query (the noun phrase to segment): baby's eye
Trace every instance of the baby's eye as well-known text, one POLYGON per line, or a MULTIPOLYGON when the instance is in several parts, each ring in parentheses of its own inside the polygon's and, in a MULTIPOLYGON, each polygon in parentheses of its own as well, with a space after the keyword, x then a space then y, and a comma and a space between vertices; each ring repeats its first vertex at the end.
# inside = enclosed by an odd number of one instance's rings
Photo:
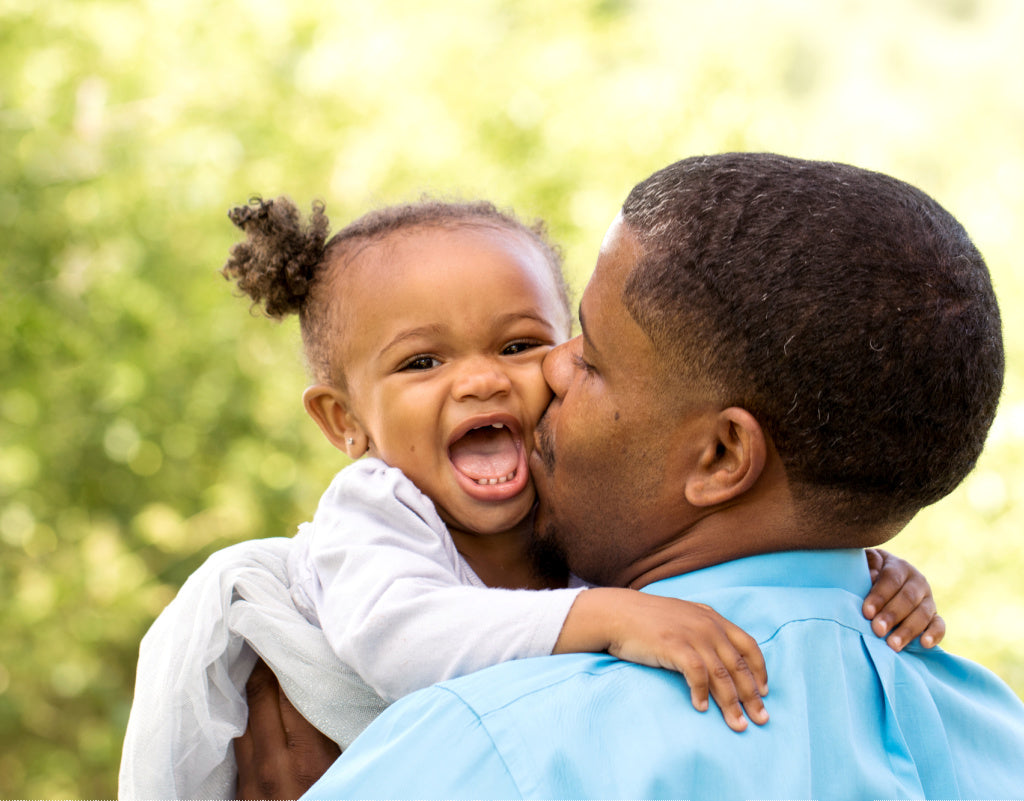
POLYGON ((540 343, 533 341, 518 341, 506 345, 502 351, 502 355, 514 355, 525 352, 534 348, 539 347, 540 343))
POLYGON ((400 371, 419 371, 431 369, 441 365, 440 361, 434 357, 423 355, 414 357, 406 362, 400 367, 400 371))

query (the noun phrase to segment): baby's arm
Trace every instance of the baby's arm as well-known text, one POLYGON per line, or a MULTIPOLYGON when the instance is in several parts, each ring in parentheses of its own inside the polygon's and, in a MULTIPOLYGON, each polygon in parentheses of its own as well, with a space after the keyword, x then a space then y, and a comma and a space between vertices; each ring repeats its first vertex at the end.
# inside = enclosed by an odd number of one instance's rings
MULTIPOLYGON (((731 728, 741 732, 747 725, 742 710, 758 725, 769 719, 760 697, 768 693, 765 663, 754 639, 705 605, 603 587, 581 595, 571 607, 553 653, 606 651, 629 661, 681 671, 689 682, 694 707, 706 710, 709 690, 731 728)), ((946 626, 936 610, 930 587, 922 574, 909 563, 882 550, 867 549, 867 558, 874 583, 862 607, 878 637, 891 632, 886 642, 897 652, 920 634, 923 647, 931 648, 943 638, 946 626)))
POLYGON ((465 585, 464 567, 431 503, 396 470, 366 464, 351 474, 355 481, 337 481, 325 495, 314 522, 309 558, 315 568, 314 601, 321 625, 334 651, 383 697, 392 700, 422 687, 511 659, 577 651, 608 651, 625 659, 681 671, 693 685, 695 706, 706 709, 708 690, 723 707, 731 728, 744 729, 741 702, 757 723, 767 719, 758 694, 767 691, 763 658, 752 640, 707 607, 622 589, 504 590, 465 585))
POLYGON ((512 659, 550 654, 566 616, 581 588, 538 592, 486 588, 461 559, 432 503, 399 471, 376 460, 364 460, 343 470, 323 496, 312 525, 304 527, 294 542, 289 565, 295 600, 300 607, 312 609, 333 651, 385 700, 391 701, 432 684, 512 659))
POLYGON ((873 585, 863 604, 863 615, 872 621, 872 628, 878 637, 886 637, 889 647, 898 652, 920 634, 920 644, 926 648, 934 647, 944 638, 945 622, 937 613, 930 586, 924 576, 908 562, 879 549, 867 549, 866 553, 873 585))
POLYGON ((756 724, 764 724, 769 719, 761 698, 768 692, 766 667, 760 649, 754 639, 706 605, 618 588, 593 588, 579 595, 566 618, 552 653, 605 651, 627 661, 681 672, 690 686, 692 704, 700 711, 707 710, 709 690, 730 728, 742 732, 747 726, 744 710, 756 724))

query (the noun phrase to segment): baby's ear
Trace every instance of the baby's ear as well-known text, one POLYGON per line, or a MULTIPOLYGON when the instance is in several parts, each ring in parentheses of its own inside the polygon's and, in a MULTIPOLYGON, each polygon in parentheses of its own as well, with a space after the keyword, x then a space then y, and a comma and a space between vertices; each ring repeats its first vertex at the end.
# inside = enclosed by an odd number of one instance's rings
POLYGON ((307 387, 303 395, 303 402, 307 412, 318 425, 329 441, 337 448, 353 459, 361 457, 369 447, 368 437, 350 410, 345 393, 338 388, 324 384, 307 387))
POLYGON ((689 476, 685 488, 687 501, 694 506, 706 507, 724 503, 742 495, 754 486, 764 470, 768 456, 766 439, 762 428, 753 415, 740 407, 730 407, 719 412, 712 432, 695 468, 689 476))

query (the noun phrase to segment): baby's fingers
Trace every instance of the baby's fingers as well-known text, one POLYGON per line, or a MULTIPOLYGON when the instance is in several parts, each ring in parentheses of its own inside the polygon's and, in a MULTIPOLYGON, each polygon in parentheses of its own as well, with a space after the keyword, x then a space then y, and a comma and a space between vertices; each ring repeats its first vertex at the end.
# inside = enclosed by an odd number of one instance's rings
POLYGON ((921 644, 926 647, 933 647, 941 640, 945 632, 945 623, 937 614, 933 600, 929 597, 904 618, 886 639, 888 645, 894 650, 899 652, 909 643, 920 635, 922 639, 921 644))
POLYGON ((736 732, 743 732, 747 727, 747 720, 734 684, 728 671, 723 665, 720 664, 711 671, 712 678, 710 682, 711 693, 727 725, 736 732))
POLYGON ((920 635, 919 642, 925 648, 931 648, 939 644, 944 637, 946 630, 946 626, 944 620, 940 615, 936 614, 932 618, 926 630, 920 635))
POLYGON ((714 660, 706 667, 703 660, 698 659, 695 663, 679 668, 690 685, 692 705, 700 712, 707 711, 709 691, 728 726, 736 732, 742 732, 748 727, 747 716, 757 724, 767 723, 768 717, 752 675, 746 670, 746 679, 742 678, 743 672, 738 665, 734 667, 735 674, 720 661, 714 660))
POLYGON ((686 659, 676 666, 677 671, 682 673, 690 689, 691 695, 691 702, 695 709, 701 712, 707 711, 709 707, 709 698, 710 688, 709 673, 704 661, 692 648, 686 659))
POLYGON ((767 670, 763 655, 755 639, 741 629, 730 622, 726 621, 727 634, 730 642, 735 649, 735 656, 732 652, 726 651, 719 654, 724 661, 734 660, 736 666, 732 671, 733 677, 742 676, 749 676, 756 684, 755 688, 758 694, 758 698, 768 694, 768 687, 767 670))
POLYGON ((872 582, 876 581, 884 563, 884 552, 877 549, 869 548, 865 550, 869 569, 869 572, 872 582))
POLYGON ((759 648, 753 639, 722 618, 720 624, 713 627, 714 634, 705 640, 709 647, 691 648, 676 669, 683 673, 691 688, 691 697, 694 707, 700 711, 707 709, 707 700, 709 692, 719 708, 727 725, 735 731, 742 732, 747 728, 747 718, 760 725, 767 723, 768 715, 761 696, 767 692, 766 668, 759 648), (744 652, 750 653, 760 677, 753 672, 744 652))
POLYGON ((761 697, 768 693, 767 671, 763 656, 755 639, 737 626, 716 614, 716 636, 709 639, 714 644, 705 655, 705 663, 709 672, 710 692, 728 725, 736 731, 744 731, 747 725, 744 710, 751 721, 761 725, 767 722, 768 716, 761 697))
MULTIPOLYGON (((739 692, 729 669, 721 662, 713 650, 704 657, 694 649, 690 649, 674 668, 684 676, 690 688, 691 701, 695 709, 702 712, 708 710, 709 691, 729 727, 738 732, 744 731, 747 727, 747 721, 744 715, 744 706, 741 702, 739 692)), ((751 675, 748 682, 749 687, 753 687, 753 679, 751 675)))
POLYGON ((744 658, 735 652, 729 652, 711 669, 710 690, 713 698, 720 709, 727 724, 736 731, 743 731, 747 726, 746 717, 758 725, 762 725, 767 722, 769 717, 764 705, 759 684, 744 658))
MULTIPOLYGON (((911 565, 883 551, 871 548, 867 552, 869 568, 874 583, 864 601, 862 609, 864 616, 869 619, 874 619, 884 607, 895 599, 905 604, 905 598, 900 601, 899 595, 911 574, 911 565)), ((908 605, 903 608, 901 619, 907 615, 913 607, 908 605)))

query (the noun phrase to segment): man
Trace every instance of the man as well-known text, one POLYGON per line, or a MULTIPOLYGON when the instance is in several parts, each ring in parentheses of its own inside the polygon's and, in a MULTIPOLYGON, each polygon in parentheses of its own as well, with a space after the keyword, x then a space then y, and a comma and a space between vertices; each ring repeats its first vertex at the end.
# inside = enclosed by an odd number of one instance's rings
POLYGON ((898 656, 873 636, 859 609, 869 581, 861 548, 891 539, 920 509, 949 493, 975 465, 994 415, 1003 379, 1003 353, 998 309, 984 262, 957 221, 923 193, 889 177, 849 167, 762 154, 734 154, 679 161, 635 187, 609 230, 579 310, 583 335, 550 352, 544 370, 556 396, 540 428, 532 466, 538 486, 537 547, 545 558, 562 558, 585 580, 706 602, 758 639, 772 685, 772 721, 738 736, 712 717, 693 711, 682 677, 593 654, 511 662, 416 693, 387 709, 310 791, 310 797, 969 798, 1024 796, 1024 704, 994 675, 962 659, 912 646, 898 656))

